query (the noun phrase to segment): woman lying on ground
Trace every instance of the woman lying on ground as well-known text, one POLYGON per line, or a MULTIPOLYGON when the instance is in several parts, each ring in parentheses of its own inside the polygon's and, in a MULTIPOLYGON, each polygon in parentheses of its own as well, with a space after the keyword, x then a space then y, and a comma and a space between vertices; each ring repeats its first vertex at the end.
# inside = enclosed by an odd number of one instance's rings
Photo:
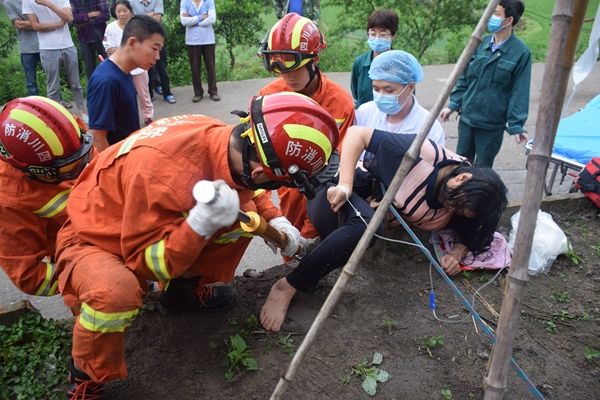
MULTIPOLYGON (((318 231, 322 240, 318 246, 300 262, 297 268, 274 284, 262 309, 260 317, 263 328, 277 332, 284 321, 290 302, 297 291, 308 291, 315 286, 322 277, 345 264, 367 227, 362 218, 368 223, 375 212, 364 198, 369 194, 364 187, 375 187, 362 169, 355 169, 362 150, 367 150, 364 165, 370 176, 388 187, 405 154, 417 135, 401 135, 355 126, 349 129, 343 144, 339 178, 339 183, 333 182, 320 188, 316 197, 308 202, 308 215, 318 231), (362 183, 355 182, 355 174, 362 183), (355 193, 360 188, 361 197, 355 193), (359 217, 354 209, 361 213, 359 217)), ((404 180, 393 201, 393 205, 407 222, 416 228, 428 231, 435 231, 445 228, 452 229, 460 243, 455 245, 453 251, 441 259, 441 264, 448 275, 454 275, 461 271, 459 264, 467 249, 475 253, 485 251, 490 245, 501 215, 507 205, 506 188, 499 176, 490 168, 472 166, 461 157, 429 140, 425 140, 418 158, 404 180)), ((380 225, 378 234, 383 230, 380 225)))

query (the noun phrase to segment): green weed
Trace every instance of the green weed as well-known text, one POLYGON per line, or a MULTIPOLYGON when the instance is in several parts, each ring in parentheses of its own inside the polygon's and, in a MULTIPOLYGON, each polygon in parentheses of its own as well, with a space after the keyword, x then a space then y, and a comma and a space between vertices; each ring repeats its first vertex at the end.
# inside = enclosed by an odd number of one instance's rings
POLYGON ((570 297, 569 293, 565 291, 555 290, 554 290, 552 294, 552 297, 556 302, 561 303, 569 303, 570 301, 570 297))
POLYGON ((226 380, 231 380, 235 375, 244 370, 253 371, 258 370, 258 363, 254 358, 245 340, 239 335, 230 336, 230 342, 229 351, 227 354, 228 364, 228 368, 225 374, 226 380))
POLYGON ((545 328, 546 331, 553 334, 557 334, 558 333, 558 329, 556 324, 555 323, 551 321, 547 321, 545 325, 546 325, 545 328))
POLYGON ((381 364, 383 360, 383 356, 381 353, 375 352, 371 362, 365 360, 355 365, 351 366, 352 375, 356 376, 362 380, 362 387, 365 392, 371 396, 376 395, 377 386, 378 382, 386 382, 389 378, 388 372, 376 366, 381 364))
POLYGON ((236 317, 229 317, 227 320, 228 324, 234 326, 236 326, 238 323, 238 321, 236 317))
POLYGON ((291 338, 291 334, 280 334, 277 340, 278 344, 285 353, 291 356, 295 353, 296 349, 293 339, 291 338))
POLYGON ((38 313, 29 313, 10 326, 0 325, 0 399, 64 399, 64 389, 63 385, 67 376, 67 366, 70 355, 71 333, 63 323, 52 320, 46 320, 38 313))
POLYGON ((586 359, 587 360, 591 360, 595 359, 600 358, 600 351, 590 347, 586 346, 584 348, 584 355, 586 359))
POLYGON ((452 400, 453 398, 452 393, 450 389, 442 389, 440 393, 441 393, 442 399, 447 400, 452 400))
POLYGON ((570 242, 568 246, 570 248, 566 254, 566 255, 573 264, 577 266, 581 264, 583 261, 583 257, 576 253, 571 244, 570 242))
POLYGON ((393 329, 397 327, 398 323, 398 321, 391 319, 385 319, 383 320, 383 324, 387 329, 389 334, 391 335, 393 331, 393 329))
POLYGON ((558 321, 562 321, 574 319, 577 317, 571 314, 568 311, 562 310, 560 312, 551 314, 553 320, 558 321))
POLYGON ((441 347, 445 345, 444 337, 441 335, 437 335, 435 336, 427 337, 422 339, 421 343, 423 347, 425 347, 426 350, 432 359, 433 357, 431 350, 432 350, 437 347, 441 347))

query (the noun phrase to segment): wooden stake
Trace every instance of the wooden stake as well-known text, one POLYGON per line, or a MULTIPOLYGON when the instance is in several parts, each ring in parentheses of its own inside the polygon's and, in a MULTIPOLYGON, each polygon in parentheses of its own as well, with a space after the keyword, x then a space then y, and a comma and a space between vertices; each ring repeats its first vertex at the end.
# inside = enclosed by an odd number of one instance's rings
POLYGON ((489 19, 500 0, 490 0, 467 45, 451 73, 444 89, 438 97, 434 106, 430 112, 426 122, 405 155, 397 171, 372 219, 331 291, 312 324, 307 334, 284 373, 280 379, 270 398, 272 400, 280 399, 289 384, 294 378, 299 366, 323 325, 337 303, 342 294, 345 287, 350 279, 355 273, 372 237, 386 215, 393 198, 405 177, 419 155, 422 144, 445 103, 455 83, 470 60, 472 54, 480 44, 482 35, 489 19))
POLYGON ((589 0, 558 0, 555 4, 552 19, 552 31, 549 48, 547 54, 538 114, 535 130, 535 143, 527 161, 527 171, 522 208, 517 231, 514 254, 508 277, 497 330, 497 338, 490 361, 488 374, 484 380, 485 400, 502 400, 507 386, 507 378, 514 341, 516 335, 523 297, 528 281, 528 264, 537 217, 540 206, 547 169, 565 96, 569 76, 573 63, 576 45, 589 0))

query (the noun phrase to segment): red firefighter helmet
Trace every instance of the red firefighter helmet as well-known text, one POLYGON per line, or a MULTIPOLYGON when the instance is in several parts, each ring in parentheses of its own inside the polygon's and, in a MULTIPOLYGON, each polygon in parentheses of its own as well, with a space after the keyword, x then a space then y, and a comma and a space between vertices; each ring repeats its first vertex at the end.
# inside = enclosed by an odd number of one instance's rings
POLYGON ((252 98, 250 108, 250 128, 247 132, 250 142, 254 144, 259 161, 263 168, 264 172, 271 182, 284 186, 298 187, 304 192, 310 180, 326 167, 337 145, 339 133, 335 120, 328 112, 312 99, 301 94, 292 92, 281 92, 252 98))
POLYGON ((36 96, 32 96, 24 98, 18 98, 8 102, 0 114, 0 158, 14 167, 27 173, 33 178, 44 182, 53 183, 65 180, 75 179, 90 159, 93 139, 90 135, 84 132, 85 126, 81 120, 77 119, 59 103, 44 97, 36 96))
POLYGON ((265 67, 269 72, 282 73, 293 71, 307 64, 312 61, 315 65, 318 64, 320 51, 326 48, 325 39, 314 22, 295 13, 290 13, 286 15, 274 25, 261 45, 259 53, 263 58, 265 67))

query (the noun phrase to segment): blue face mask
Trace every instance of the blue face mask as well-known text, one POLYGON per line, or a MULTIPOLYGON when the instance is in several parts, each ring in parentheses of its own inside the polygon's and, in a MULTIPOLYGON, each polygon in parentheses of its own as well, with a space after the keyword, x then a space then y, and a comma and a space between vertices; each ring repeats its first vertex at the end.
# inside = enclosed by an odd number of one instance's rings
POLYGON ((384 113, 390 115, 394 115, 399 113, 407 102, 400 102, 399 98, 408 87, 406 86, 399 94, 381 94, 373 90, 373 98, 379 110, 384 113))
POLYGON ((382 53, 391 49, 392 39, 373 37, 369 37, 368 42, 369 47, 375 52, 378 53, 382 53))
POLYGON ((499 31, 503 28, 502 23, 504 19, 495 15, 492 15, 488 21, 488 26, 487 24, 488 29, 491 33, 495 33, 499 31))

